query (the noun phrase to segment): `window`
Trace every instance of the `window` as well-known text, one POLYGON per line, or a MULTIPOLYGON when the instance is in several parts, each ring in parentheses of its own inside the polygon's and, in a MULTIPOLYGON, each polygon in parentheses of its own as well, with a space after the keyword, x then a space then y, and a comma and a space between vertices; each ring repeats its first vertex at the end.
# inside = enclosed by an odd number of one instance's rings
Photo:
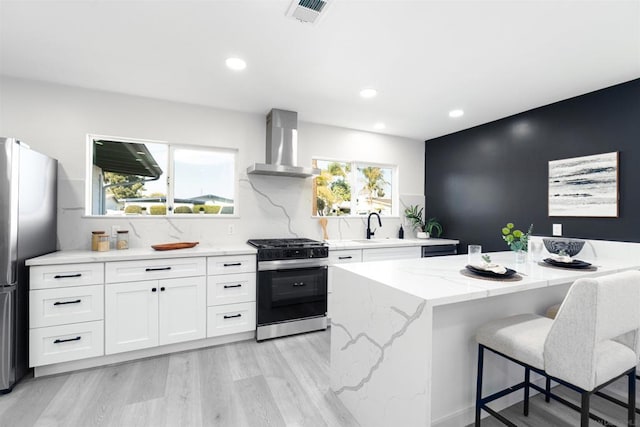
POLYGON ((236 210, 235 205, 236 181, 235 177, 236 163, 236 150, 175 145, 159 142, 89 136, 91 159, 90 167, 89 214, 94 215, 191 215, 195 214, 210 215, 232 215, 236 210))
POLYGON ((397 215, 397 193, 395 186, 396 166, 363 163, 316 159, 313 163, 314 167, 321 168, 321 175, 315 178, 313 188, 314 192, 312 214, 322 216, 363 216, 373 212, 388 216, 397 215))

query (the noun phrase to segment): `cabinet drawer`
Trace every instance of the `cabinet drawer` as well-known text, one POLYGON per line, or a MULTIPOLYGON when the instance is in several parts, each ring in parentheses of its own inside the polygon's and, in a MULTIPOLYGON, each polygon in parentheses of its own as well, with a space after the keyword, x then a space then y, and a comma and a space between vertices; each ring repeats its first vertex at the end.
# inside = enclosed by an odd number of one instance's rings
POLYGON ((256 255, 239 255, 237 256, 231 256, 209 257, 207 260, 207 269, 209 275, 243 273, 256 272, 256 255))
POLYGON ((103 321, 96 321, 74 324, 33 329, 29 333, 29 342, 30 346, 29 367, 40 366, 104 355, 104 344, 103 321))
POLYGON ((240 274, 233 274, 212 276, 208 276, 207 281, 207 305, 211 306, 255 301, 256 293, 256 273, 244 273, 240 274))
POLYGON ((184 258, 162 259, 134 261, 108 262, 105 265, 105 274, 107 283, 114 283, 158 279, 199 276, 206 274, 206 266, 204 257, 195 257, 191 258, 184 258))
POLYGON ((415 247, 382 248, 363 249, 363 253, 362 257, 364 262, 400 259, 421 258, 422 254, 421 251, 421 247, 417 246, 415 247))
POLYGON ((207 337, 212 337, 255 330, 256 326, 256 305, 253 301, 249 303, 242 303, 208 307, 207 316, 207 337))
POLYGON ((350 263, 355 262, 362 262, 362 250, 358 249, 353 249, 349 250, 345 250, 329 251, 329 263, 332 264, 350 263))
POLYGON ((82 263, 80 264, 68 264, 58 265, 36 266, 30 267, 30 289, 39 289, 100 284, 104 282, 104 263, 82 263))
POLYGON ((99 320, 103 320, 104 296, 104 285, 94 285, 90 286, 71 287, 56 289, 47 289, 30 291, 30 301, 29 305, 30 315, 30 328, 35 328, 99 320))

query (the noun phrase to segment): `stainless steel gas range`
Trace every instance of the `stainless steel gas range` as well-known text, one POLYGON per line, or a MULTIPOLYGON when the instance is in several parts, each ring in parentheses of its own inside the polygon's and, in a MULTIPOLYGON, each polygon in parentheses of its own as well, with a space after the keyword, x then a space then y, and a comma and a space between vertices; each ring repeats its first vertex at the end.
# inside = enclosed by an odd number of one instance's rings
POLYGON ((260 341, 272 338, 300 333, 326 329, 328 260, 328 247, 325 243, 309 239, 292 238, 290 239, 265 239, 249 240, 247 243, 257 248, 257 318, 256 339, 260 341))

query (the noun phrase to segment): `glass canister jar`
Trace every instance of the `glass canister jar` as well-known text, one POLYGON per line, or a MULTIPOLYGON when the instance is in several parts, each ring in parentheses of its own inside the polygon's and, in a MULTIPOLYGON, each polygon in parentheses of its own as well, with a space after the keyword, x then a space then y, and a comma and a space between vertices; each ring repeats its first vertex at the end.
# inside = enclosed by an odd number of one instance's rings
POLYGON ((129 234, 128 230, 118 230, 117 232, 117 236, 116 247, 118 250, 122 250, 130 248, 129 247, 129 234))
POLYGON ((106 233, 103 231, 92 231, 91 246, 91 250, 94 251, 98 251, 98 247, 100 239, 100 235, 102 235, 106 233))
POLYGON ((110 246, 110 242, 109 235, 105 233, 106 234, 102 234, 98 235, 98 242, 97 251, 109 251, 110 246))

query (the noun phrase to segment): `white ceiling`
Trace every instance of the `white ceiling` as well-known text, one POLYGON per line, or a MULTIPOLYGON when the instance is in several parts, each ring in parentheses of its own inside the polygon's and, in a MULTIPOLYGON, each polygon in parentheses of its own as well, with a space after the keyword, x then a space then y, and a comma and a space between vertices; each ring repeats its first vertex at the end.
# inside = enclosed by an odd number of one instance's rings
POLYGON ((372 1, 334 0, 318 26, 300 23, 284 16, 290 0, 174 1, 56 1, 0 1, 0 74, 254 113, 265 114, 273 107, 298 111, 300 120, 371 131, 375 122, 384 121, 387 133, 423 140, 447 134, 553 102, 640 77, 640 1, 420 1, 384 0, 372 1), (249 65, 243 72, 232 72, 223 65, 228 56, 241 56, 249 65), (379 96, 368 101, 357 94, 364 87, 376 87, 379 96), (457 120, 448 117, 449 109, 463 108, 466 114, 457 120))

